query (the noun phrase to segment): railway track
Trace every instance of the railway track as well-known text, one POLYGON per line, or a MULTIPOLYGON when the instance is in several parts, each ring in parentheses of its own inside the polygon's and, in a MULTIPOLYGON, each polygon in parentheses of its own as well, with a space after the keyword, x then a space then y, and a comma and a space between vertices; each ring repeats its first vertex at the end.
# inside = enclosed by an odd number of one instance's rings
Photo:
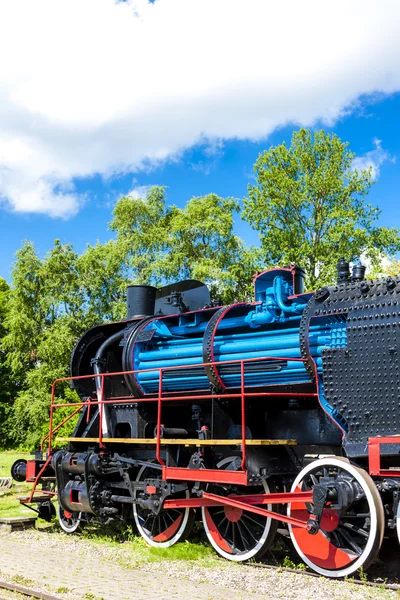
MULTIPOLYGON (((16 594, 15 599, 20 598, 21 600, 25 598, 31 598, 39 600, 59 600, 61 599, 43 592, 33 590, 24 586, 19 585, 6 582, 0 580, 0 590, 6 590, 12 592, 16 594)), ((5 599, 0 596, 0 600, 7 600, 5 599)))
MULTIPOLYGON (((39 600, 61 600, 60 598, 40 591, 33 590, 27 587, 2 581, 0 581, 0 594, 2 589, 14 594, 5 598, 0 596, 0 600, 11 600, 13 597, 16 600, 34 599, 39 600)), ((286 572, 313 578, 319 578, 322 576, 307 570, 291 568, 277 565, 269 565, 262 563, 247 563, 248 568, 262 570, 271 570, 281 572, 286 572)), ((355 585, 395 591, 400 591, 400 584, 380 582, 365 581, 351 578, 347 582, 355 585)))
MULTIPOLYGON (((22 600, 31 598, 38 600, 62 600, 59 598, 54 596, 40 591, 36 591, 21 585, 13 584, 6 582, 0 581, 0 590, 6 590, 16 595, 7 598, 7 599, 0 596, 0 600, 10 600, 13 598, 22 600)), ((315 573, 301 569, 297 569, 274 565, 268 565, 261 563, 248 563, 247 566, 253 569, 260 569, 271 570, 290 573, 315 578, 320 578, 321 576, 315 573)), ((355 585, 367 587, 371 587, 394 591, 400 591, 400 584, 365 581, 358 579, 351 579, 347 582, 355 585)))
MULTIPOLYGON (((262 563, 248 563, 247 566, 253 568, 257 569, 261 569, 272 570, 282 572, 282 571, 295 574, 302 575, 314 578, 322 578, 322 576, 316 573, 303 569, 297 569, 276 565, 269 565, 262 563)), ((400 584, 392 583, 379 582, 369 581, 365 581, 358 579, 349 578, 345 580, 349 583, 361 586, 370 587, 395 591, 400 591, 400 584)))

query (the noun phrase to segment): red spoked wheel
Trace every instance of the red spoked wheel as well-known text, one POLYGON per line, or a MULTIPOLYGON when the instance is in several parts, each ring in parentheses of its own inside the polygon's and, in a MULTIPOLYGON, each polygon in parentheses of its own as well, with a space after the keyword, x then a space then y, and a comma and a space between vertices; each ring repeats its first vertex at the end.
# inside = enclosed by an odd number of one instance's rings
POLYGON ((72 534, 76 532, 79 528, 81 524, 82 512, 70 512, 65 510, 58 504, 57 511, 57 516, 60 526, 65 533, 72 534))
MULTIPOLYGON (((220 556, 232 561, 245 561, 251 559, 259 559, 268 551, 274 540, 278 525, 278 521, 232 507, 223 505, 214 507, 202 507, 202 514, 203 525, 207 536, 211 544, 220 556)), ((233 494, 238 495, 264 493, 269 493, 275 491, 265 480, 261 486, 241 486, 237 487, 209 484, 207 490, 219 495, 226 496, 233 494)), ((218 468, 230 470, 237 470, 240 466, 241 459, 237 457, 229 457, 217 464, 218 468)), ((271 505, 261 506, 269 510, 274 510, 271 505)))
MULTIPOLYGON (((190 508, 161 510, 158 515, 154 514, 151 510, 144 509, 138 504, 133 504, 133 515, 138 531, 148 544, 155 547, 169 547, 178 542, 182 542, 186 540, 192 529, 196 511, 190 508)), ((136 481, 143 481, 150 478, 157 478, 160 472, 150 467, 145 466, 139 471, 136 481)), ((190 493, 187 491, 173 495, 174 499, 189 497, 190 493)))
MULTIPOLYGON (((289 525, 290 536, 301 559, 312 569, 322 575, 329 577, 342 577, 350 575, 362 567, 367 568, 377 554, 382 542, 384 531, 384 511, 381 498, 372 479, 366 471, 350 464, 346 459, 330 457, 314 461, 302 470, 294 481, 291 491, 309 491, 323 479, 328 477, 335 481, 339 481, 353 490, 353 501, 344 508, 338 511, 328 506, 324 510, 318 532, 313 535, 303 528, 289 525)), ((313 504, 293 503, 288 505, 288 515, 303 521, 307 522, 313 509, 313 504)))

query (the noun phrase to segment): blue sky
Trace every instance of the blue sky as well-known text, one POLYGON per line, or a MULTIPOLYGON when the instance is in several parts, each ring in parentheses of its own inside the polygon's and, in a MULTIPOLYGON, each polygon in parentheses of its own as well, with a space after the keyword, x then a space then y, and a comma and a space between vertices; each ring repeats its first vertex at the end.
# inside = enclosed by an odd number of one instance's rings
MULTIPOLYGON (((59 238, 65 243, 73 243, 77 251, 82 251, 87 243, 92 244, 98 239, 103 242, 113 236, 108 229, 113 205, 119 196, 142 186, 158 184, 167 186, 168 201, 182 207, 190 197, 214 192, 222 196, 233 196, 241 198, 246 194, 247 184, 252 182, 252 170, 255 160, 260 152, 271 145, 285 141, 289 144, 292 133, 298 127, 289 126, 279 129, 264 139, 257 142, 241 141, 227 141, 210 157, 203 146, 197 146, 183 153, 180 159, 166 162, 148 172, 142 171, 114 177, 110 181, 98 176, 75 180, 76 189, 86 197, 83 208, 74 216, 67 219, 55 218, 40 214, 19 214, 6 209, 0 211, 0 225, 2 236, 2 249, 0 259, 0 276, 9 279, 11 266, 16 251, 25 239, 33 240, 41 257, 50 248, 55 238, 59 238)), ((379 178, 369 194, 369 201, 382 209, 380 224, 388 226, 400 226, 400 204, 399 200, 400 180, 400 94, 381 99, 367 100, 353 113, 340 119, 334 127, 321 126, 338 134, 342 139, 350 142, 351 148, 360 158, 375 150, 374 140, 379 139, 385 156, 381 165, 375 151, 371 159, 379 168, 379 178)), ((249 243, 254 243, 254 231, 238 218, 236 225, 236 232, 249 243)))
MULTIPOLYGON (((317 0, 270 2, 263 0, 158 0, 151 4, 144 0, 60 0, 57 4, 50 0, 5 0, 0 5, 0 22, 7 24, 0 37, 0 54, 10 57, 0 65, 0 275, 8 279, 14 256, 24 239, 33 240, 42 258, 57 237, 80 252, 89 244, 111 238, 108 228, 113 206, 120 195, 154 184, 167 186, 168 202, 181 206, 192 197, 209 193, 242 198, 252 177, 252 167, 259 153, 271 145, 289 141, 293 130, 303 126, 333 131, 349 143, 361 166, 372 165, 379 180, 370 193, 370 201, 382 209, 381 225, 400 226, 400 205, 398 201, 400 153, 400 2, 389 0, 383 5, 377 0, 336 0, 334 6, 317 0), (15 33, 22 42, 15 48, 15 33)), ((247 242, 254 243, 254 233, 237 218, 236 231, 247 242)))

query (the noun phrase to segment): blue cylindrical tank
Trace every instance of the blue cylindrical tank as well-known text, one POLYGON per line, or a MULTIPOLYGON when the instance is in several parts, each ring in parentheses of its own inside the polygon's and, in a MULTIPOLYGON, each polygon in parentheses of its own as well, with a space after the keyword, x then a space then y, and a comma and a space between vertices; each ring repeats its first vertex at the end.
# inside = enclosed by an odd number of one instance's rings
MULTIPOLYGON (((241 384, 240 364, 234 361, 253 359, 245 364, 245 388, 258 388, 270 385, 287 385, 310 382, 310 377, 302 361, 296 360, 301 358, 300 343, 300 320, 311 294, 293 295, 293 280, 291 269, 274 269, 258 276, 255 282, 256 302, 225 307, 217 311, 212 309, 166 317, 157 317, 143 324, 137 334, 135 343, 130 346, 126 364, 130 370, 141 370, 135 376, 137 386, 143 394, 157 394, 159 387, 159 369, 163 368, 163 392, 208 392, 212 383, 227 391, 238 389, 241 384), (214 361, 217 365, 211 370, 197 365, 214 361)), ((346 343, 346 324, 343 316, 316 319, 308 331, 310 353, 320 371, 322 366, 322 349, 328 347, 343 347, 346 343)))

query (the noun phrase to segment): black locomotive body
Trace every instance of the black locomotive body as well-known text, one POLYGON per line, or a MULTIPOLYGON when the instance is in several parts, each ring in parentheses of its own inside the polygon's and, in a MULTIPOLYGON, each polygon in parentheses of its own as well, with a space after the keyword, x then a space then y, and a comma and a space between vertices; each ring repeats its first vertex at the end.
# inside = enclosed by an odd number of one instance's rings
POLYGON ((338 284, 310 294, 303 291, 304 271, 297 267, 270 270, 255 276, 255 302, 223 306, 211 302, 207 286, 192 280, 157 290, 149 286, 128 287, 128 317, 125 321, 96 326, 85 333, 72 353, 70 381, 80 400, 70 408, 79 418, 73 434, 61 451, 53 414, 66 404, 56 400, 57 381, 53 386, 50 430, 46 455, 13 467, 14 477, 34 482, 33 492, 25 502, 37 502, 43 514, 52 514, 46 494, 51 494, 48 482, 54 480, 57 492, 59 521, 64 531, 73 532, 88 519, 134 521, 140 534, 153 546, 169 546, 188 537, 195 518, 201 518, 209 541, 221 556, 238 561, 261 557, 273 543, 279 523, 286 528, 302 560, 317 572, 330 577, 343 577, 370 563, 378 553, 384 533, 399 535, 400 434, 400 278, 365 281, 365 268, 357 264, 350 275, 349 264, 342 260, 338 266, 338 284))

